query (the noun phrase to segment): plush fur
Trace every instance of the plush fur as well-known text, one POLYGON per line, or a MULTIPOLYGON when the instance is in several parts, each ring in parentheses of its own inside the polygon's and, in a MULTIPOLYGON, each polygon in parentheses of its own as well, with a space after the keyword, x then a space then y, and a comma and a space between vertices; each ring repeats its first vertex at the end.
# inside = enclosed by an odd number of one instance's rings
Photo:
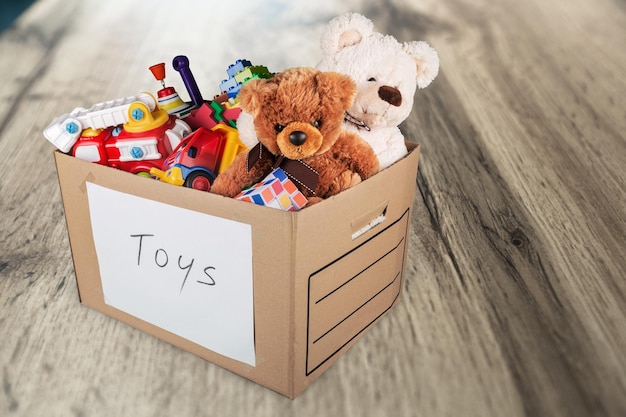
POLYGON ((244 144, 248 149, 252 149, 258 142, 254 126, 254 120, 251 114, 244 111, 242 111, 239 115, 236 122, 239 138, 244 144))
MULTIPOLYGON (((378 161, 371 147, 357 135, 343 130, 344 113, 351 105, 355 92, 355 84, 348 76, 332 72, 324 72, 311 68, 291 68, 268 79, 251 80, 243 86, 238 96, 241 108, 251 115, 259 142, 273 155, 304 162, 319 174, 319 181, 313 192, 306 189, 300 189, 311 203, 338 193, 375 174, 379 169, 378 161), (289 138, 294 131, 306 134, 306 140, 302 143, 294 144, 289 138)), ((247 160, 249 152, 238 155, 232 164, 215 179, 211 192, 227 196, 234 196, 244 189, 260 181, 272 170, 273 162, 272 158, 262 158, 247 171, 247 160)))
POLYGON ((357 133, 372 146, 379 159, 381 170, 407 154, 403 136, 397 126, 408 117, 412 109, 416 87, 425 88, 436 78, 439 68, 439 59, 436 51, 423 41, 416 41, 401 43, 391 36, 375 32, 373 23, 364 16, 356 13, 346 13, 335 18, 329 22, 322 37, 322 48, 325 55, 317 68, 323 71, 334 71, 349 75, 357 83, 357 93, 354 101, 347 113, 346 128, 357 133))

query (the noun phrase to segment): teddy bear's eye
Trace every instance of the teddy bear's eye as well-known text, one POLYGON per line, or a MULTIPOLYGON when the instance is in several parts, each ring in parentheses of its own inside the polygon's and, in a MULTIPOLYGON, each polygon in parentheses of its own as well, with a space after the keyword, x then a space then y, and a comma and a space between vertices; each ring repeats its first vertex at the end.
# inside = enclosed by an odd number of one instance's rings
POLYGON ((375 77, 371 77, 367 80, 370 82, 376 82, 376 78, 375 77))
POLYGON ((322 123, 321 119, 317 119, 310 124, 316 128, 320 128, 322 124, 322 123))
POLYGON ((281 132, 284 130, 285 126, 277 123, 275 126, 275 128, 276 132, 280 133, 281 132))

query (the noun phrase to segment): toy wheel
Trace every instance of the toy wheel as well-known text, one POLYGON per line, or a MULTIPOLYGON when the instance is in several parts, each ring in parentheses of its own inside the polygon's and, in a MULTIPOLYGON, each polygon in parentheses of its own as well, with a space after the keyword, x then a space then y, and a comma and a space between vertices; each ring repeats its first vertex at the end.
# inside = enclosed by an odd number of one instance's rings
POLYGON ((196 171, 189 174, 184 183, 184 186, 195 189, 209 192, 214 179, 208 174, 204 172, 200 171, 196 171))

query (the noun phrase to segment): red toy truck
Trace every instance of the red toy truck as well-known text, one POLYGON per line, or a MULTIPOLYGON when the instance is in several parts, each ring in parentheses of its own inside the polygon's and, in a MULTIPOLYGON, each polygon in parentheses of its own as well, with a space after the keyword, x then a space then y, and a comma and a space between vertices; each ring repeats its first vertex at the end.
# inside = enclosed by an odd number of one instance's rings
POLYGON ((161 167, 166 158, 172 151, 191 130, 187 124, 174 116, 170 116, 163 110, 147 111, 139 106, 135 108, 131 106, 129 122, 122 125, 99 130, 89 129, 84 130, 72 149, 72 155, 80 159, 106 165, 136 174, 149 175, 150 169, 154 167, 161 167))
POLYGON ((216 176, 227 167, 238 153, 246 149, 238 138, 237 130, 220 123, 211 129, 200 127, 184 139, 164 162, 162 169, 152 168, 149 173, 161 181, 205 191, 209 191, 216 176))

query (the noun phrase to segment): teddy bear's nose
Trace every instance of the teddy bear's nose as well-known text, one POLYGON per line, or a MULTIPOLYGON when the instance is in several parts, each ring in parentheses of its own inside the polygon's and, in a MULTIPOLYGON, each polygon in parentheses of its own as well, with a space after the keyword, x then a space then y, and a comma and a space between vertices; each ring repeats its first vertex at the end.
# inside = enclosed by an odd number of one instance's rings
POLYGON ((402 96, 400 92, 397 88, 385 85, 384 85, 379 88, 378 93, 379 97, 390 104, 397 107, 401 105, 402 101, 402 96))
POLYGON ((298 146, 302 145, 306 140, 307 136, 304 132, 300 131, 295 131, 290 133, 289 138, 290 141, 293 145, 298 146))

